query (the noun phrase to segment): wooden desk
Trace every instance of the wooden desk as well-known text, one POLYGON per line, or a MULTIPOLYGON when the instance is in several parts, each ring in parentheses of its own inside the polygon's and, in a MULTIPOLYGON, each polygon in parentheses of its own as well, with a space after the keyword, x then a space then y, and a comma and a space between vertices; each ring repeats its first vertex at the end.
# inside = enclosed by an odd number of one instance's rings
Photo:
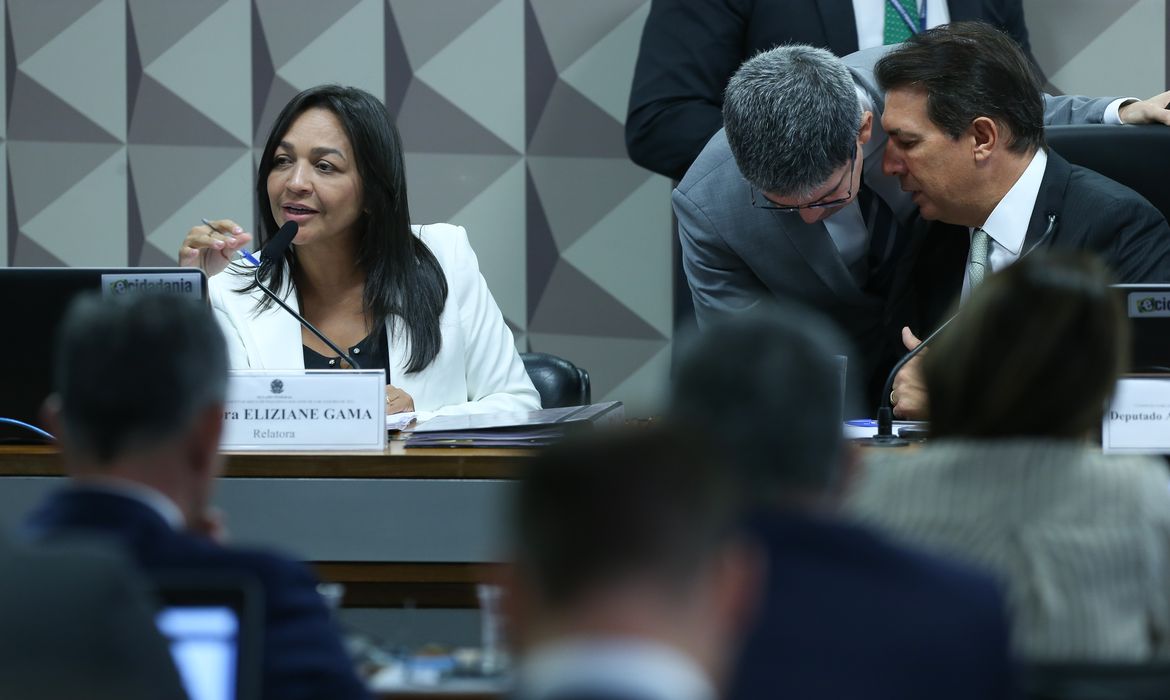
MULTIPOLYGON (((533 451, 517 449, 404 449, 400 441, 392 441, 384 453, 228 453, 225 477, 217 487, 216 505, 224 509, 234 542, 277 547, 314 564, 322 579, 346 585, 346 607, 477 607, 475 583, 497 580, 505 544, 502 530, 507 498, 521 463, 532 457, 533 451)), ((64 478, 56 448, 41 446, 0 446, 0 523, 10 527, 64 478)))

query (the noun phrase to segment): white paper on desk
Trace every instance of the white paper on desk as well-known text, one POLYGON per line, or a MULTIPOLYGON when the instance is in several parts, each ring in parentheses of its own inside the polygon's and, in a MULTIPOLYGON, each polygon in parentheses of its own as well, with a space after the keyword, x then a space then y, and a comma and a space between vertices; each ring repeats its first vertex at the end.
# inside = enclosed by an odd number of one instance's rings
MULTIPOLYGON (((877 434, 878 430, 876 421, 869 420, 859 421, 846 421, 843 425, 844 437, 847 439, 856 439, 869 438, 873 437, 877 434)), ((892 432, 896 436, 900 428, 914 428, 923 429, 928 427, 929 423, 924 421, 896 421, 893 421, 893 428, 892 432)))
POLYGON ((399 412, 401 413, 390 414, 386 415, 386 431, 400 431, 404 429, 416 419, 417 414, 414 412, 399 412))

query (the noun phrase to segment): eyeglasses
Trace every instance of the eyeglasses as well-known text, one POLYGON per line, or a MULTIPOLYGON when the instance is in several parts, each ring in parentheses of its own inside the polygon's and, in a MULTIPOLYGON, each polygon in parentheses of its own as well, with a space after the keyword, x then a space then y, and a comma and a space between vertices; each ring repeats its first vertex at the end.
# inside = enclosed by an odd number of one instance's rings
POLYGON ((852 198, 852 178, 856 161, 857 148, 855 144, 851 157, 848 170, 836 184, 832 191, 837 191, 843 182, 849 180, 849 188, 844 196, 836 199, 795 206, 784 206, 776 204, 760 194, 760 199, 757 201, 756 188, 751 189, 752 206, 761 209, 781 212, 794 213, 802 210, 819 209, 831 207, 847 203, 852 198))

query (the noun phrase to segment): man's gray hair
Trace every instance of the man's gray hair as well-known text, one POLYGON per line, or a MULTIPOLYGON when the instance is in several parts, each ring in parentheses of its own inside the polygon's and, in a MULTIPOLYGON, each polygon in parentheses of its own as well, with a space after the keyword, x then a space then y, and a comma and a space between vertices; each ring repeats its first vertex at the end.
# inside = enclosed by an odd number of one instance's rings
POLYGON ((762 52, 745 62, 731 79, 725 93, 723 119, 729 146, 741 172, 748 183, 762 191, 787 197, 807 197, 849 160, 861 123, 861 106, 852 77, 841 60, 828 51, 805 45, 789 45, 762 52))

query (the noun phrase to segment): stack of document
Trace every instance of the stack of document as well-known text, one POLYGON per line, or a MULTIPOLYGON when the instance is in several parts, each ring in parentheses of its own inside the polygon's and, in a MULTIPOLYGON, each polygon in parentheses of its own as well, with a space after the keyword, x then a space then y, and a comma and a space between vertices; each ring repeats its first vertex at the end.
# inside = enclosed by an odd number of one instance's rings
POLYGON ((600 424, 620 423, 624 421, 624 405, 620 402, 614 401, 574 407, 546 409, 531 412, 437 416, 402 431, 406 438, 405 447, 541 447, 560 440, 568 433, 600 424))

